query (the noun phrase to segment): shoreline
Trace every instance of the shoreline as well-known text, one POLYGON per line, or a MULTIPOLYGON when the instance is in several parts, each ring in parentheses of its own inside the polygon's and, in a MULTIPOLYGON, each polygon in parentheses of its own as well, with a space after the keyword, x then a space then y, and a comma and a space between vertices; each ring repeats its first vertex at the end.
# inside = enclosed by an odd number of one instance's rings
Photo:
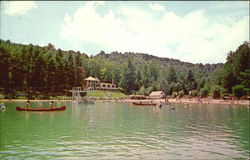
POLYGON ((247 100, 232 100, 214 99, 199 99, 195 98, 191 99, 175 99, 171 98, 170 100, 169 98, 167 102, 165 102, 165 99, 155 99, 137 100, 130 99, 126 100, 119 100, 118 102, 136 102, 148 102, 152 101, 156 103, 170 103, 187 104, 213 104, 230 105, 243 105, 250 106, 250 102, 247 100))
MULTIPOLYGON (((250 101, 246 100, 230 100, 216 99, 200 98, 202 99, 196 98, 189 98, 191 99, 186 98, 176 99, 170 98, 165 102, 165 99, 144 99, 140 100, 136 99, 121 99, 113 100, 115 99, 105 100, 95 100, 95 102, 122 102, 126 103, 139 102, 149 102, 153 101, 155 103, 171 103, 188 104, 212 104, 231 105, 243 105, 250 106, 250 101)), ((22 99, 2 99, 1 98, 0 103, 5 102, 25 102, 28 100, 22 99)), ((72 100, 30 100, 30 102, 47 102, 51 101, 58 102, 72 102, 72 100)))

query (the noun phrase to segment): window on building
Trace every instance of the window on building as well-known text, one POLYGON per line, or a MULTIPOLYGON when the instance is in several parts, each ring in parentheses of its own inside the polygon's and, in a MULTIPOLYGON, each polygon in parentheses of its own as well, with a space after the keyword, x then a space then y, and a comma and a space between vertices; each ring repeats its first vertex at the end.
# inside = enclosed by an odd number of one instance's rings
POLYGON ((110 87, 110 85, 107 85, 107 87, 110 87))

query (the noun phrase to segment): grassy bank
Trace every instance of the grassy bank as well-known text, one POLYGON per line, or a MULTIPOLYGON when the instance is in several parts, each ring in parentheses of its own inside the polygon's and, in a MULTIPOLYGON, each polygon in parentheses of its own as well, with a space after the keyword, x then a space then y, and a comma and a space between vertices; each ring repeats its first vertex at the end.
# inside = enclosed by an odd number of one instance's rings
MULTIPOLYGON (((104 91, 98 90, 94 90, 89 92, 84 96, 85 95, 81 95, 87 98, 91 98, 106 99, 123 98, 127 96, 126 95, 120 92, 104 91)), ((71 96, 67 95, 69 96, 49 96, 45 98, 43 95, 40 95, 40 96, 29 98, 31 97, 25 96, 17 96, 14 98, 12 99, 19 100, 26 100, 28 99, 33 100, 71 100, 71 96)), ((5 99, 3 95, 2 98, 0 96, 0 101, 5 99)), ((7 98, 6 100, 8 100, 7 98)))
POLYGON ((86 97, 90 97, 103 98, 121 98, 126 97, 126 95, 120 92, 103 91, 98 90, 94 90, 92 91, 87 93, 86 97))

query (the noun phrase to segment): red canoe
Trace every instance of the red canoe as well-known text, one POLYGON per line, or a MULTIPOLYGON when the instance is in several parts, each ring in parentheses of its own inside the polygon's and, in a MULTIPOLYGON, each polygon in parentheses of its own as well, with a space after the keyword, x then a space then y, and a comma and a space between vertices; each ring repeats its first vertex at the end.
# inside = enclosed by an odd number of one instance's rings
POLYGON ((155 106, 157 104, 155 103, 143 103, 137 102, 133 102, 134 105, 138 105, 149 106, 155 106))
POLYGON ((18 111, 62 111, 66 110, 66 106, 59 107, 55 108, 31 108, 21 107, 17 106, 16 109, 18 111))

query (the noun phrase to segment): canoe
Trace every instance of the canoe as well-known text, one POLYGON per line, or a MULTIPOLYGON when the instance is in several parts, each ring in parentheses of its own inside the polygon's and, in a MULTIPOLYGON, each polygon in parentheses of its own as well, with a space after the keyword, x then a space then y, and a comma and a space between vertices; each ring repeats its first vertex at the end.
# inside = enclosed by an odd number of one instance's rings
POLYGON ((21 107, 17 106, 16 109, 16 111, 62 111, 66 110, 66 106, 59 107, 53 108, 31 108, 21 107))
POLYGON ((155 103, 143 103, 137 102, 133 102, 134 105, 138 105, 147 106, 155 106, 157 104, 155 103))

